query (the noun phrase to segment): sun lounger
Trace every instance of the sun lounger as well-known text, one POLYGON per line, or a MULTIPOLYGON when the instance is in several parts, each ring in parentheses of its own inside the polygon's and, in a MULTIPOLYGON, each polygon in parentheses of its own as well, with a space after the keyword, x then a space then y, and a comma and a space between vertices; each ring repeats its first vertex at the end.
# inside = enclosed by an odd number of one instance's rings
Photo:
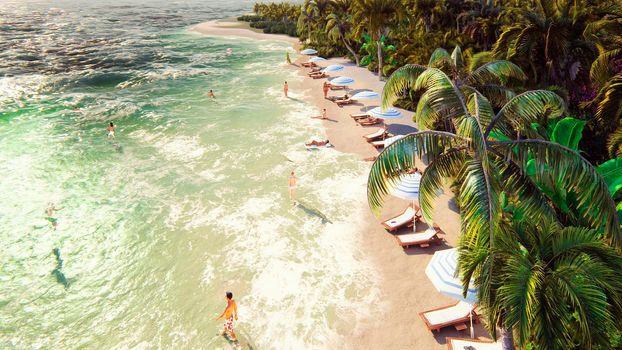
POLYGON ((465 324, 470 323, 470 312, 473 312, 473 322, 477 321, 477 314, 473 311, 471 305, 463 301, 460 301, 455 304, 418 313, 430 331, 439 331, 443 328, 452 326, 456 326, 456 329, 463 329, 465 324))
POLYGON ((304 67, 315 67, 318 65, 313 62, 304 62, 300 64, 304 67))
POLYGON ((363 135, 364 138, 369 142, 373 141, 377 139, 382 138, 385 136, 386 136, 386 131, 384 128, 380 128, 375 132, 367 135, 363 135))
POLYGON ((344 85, 335 85, 329 84, 330 89, 333 90, 338 90, 345 89, 348 88, 344 85))
POLYGON ((397 240, 399 245, 405 248, 409 248, 411 246, 417 245, 423 248, 428 247, 430 244, 441 240, 438 236, 438 231, 433 228, 429 228, 423 232, 418 232, 407 234, 395 235, 396 240, 397 240))
POLYGON ((373 141, 369 143, 377 149, 381 149, 384 148, 385 143, 384 140, 381 140, 377 141, 373 141))
POLYGON ((472 339, 447 337, 446 339, 448 350, 501 350, 503 345, 499 342, 485 341, 472 339))
POLYGON ((383 122, 383 119, 380 118, 370 117, 369 118, 363 119, 358 120, 358 123, 363 126, 370 126, 379 124, 383 122))
POLYGON ((358 120, 365 119, 370 117, 370 115, 366 113, 362 113, 358 114, 350 114, 351 118, 355 119, 353 120, 358 120))
POLYGON ((414 222, 416 214, 416 210, 409 205, 401 214, 385 221, 381 224, 389 231, 394 231, 400 228, 407 226, 414 226, 414 222))
POLYGON ((357 101, 350 98, 342 100, 336 100, 335 103, 340 106, 351 104, 356 102, 357 101))
POLYGON ((324 73, 320 73, 322 74, 310 75, 310 77, 312 77, 314 79, 319 79, 328 77, 328 75, 324 73))

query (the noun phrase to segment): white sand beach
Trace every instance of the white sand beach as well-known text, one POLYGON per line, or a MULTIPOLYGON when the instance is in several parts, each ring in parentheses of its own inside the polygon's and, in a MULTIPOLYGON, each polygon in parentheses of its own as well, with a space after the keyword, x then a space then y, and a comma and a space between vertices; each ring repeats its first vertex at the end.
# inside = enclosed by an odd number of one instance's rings
MULTIPOLYGON (((451 327, 434 333, 428 330, 418 313, 424 311, 452 304, 456 301, 440 294, 426 276, 424 270, 435 251, 455 247, 460 229, 458 209, 447 191, 437 201, 435 208, 435 221, 442 230, 443 243, 426 248, 412 247, 405 250, 397 244, 395 237, 384 229, 380 223, 384 220, 400 213, 410 203, 389 196, 380 218, 375 217, 370 210, 361 219, 367 228, 364 232, 360 232, 360 243, 379 272, 382 302, 386 307, 384 312, 356 325, 353 334, 344 334, 348 342, 338 348, 359 349, 447 349, 445 337, 469 337, 468 330, 458 331, 451 327)), ((359 113, 373 106, 378 106, 380 101, 365 101, 341 107, 323 97, 322 84, 327 79, 314 79, 307 77, 309 69, 301 67, 300 62, 306 62, 308 57, 300 55, 291 67, 304 77, 302 84, 290 84, 290 91, 303 92, 316 107, 318 116, 323 108, 327 109, 328 120, 317 121, 325 126, 327 136, 337 151, 354 154, 361 159, 377 155, 378 151, 361 137, 378 129, 378 126, 366 127, 358 126, 349 115, 359 113)), ((192 29, 207 35, 237 36, 265 40, 284 40, 296 44, 296 38, 258 33, 244 28, 245 24, 217 21, 211 21, 194 26, 192 29)), ((346 67, 341 72, 331 73, 331 76, 347 76, 356 80, 349 90, 370 90, 381 93, 384 83, 378 80, 377 76, 363 67, 357 67, 345 58, 333 58, 321 63, 322 66, 339 63, 346 67)), ((401 119, 387 120, 388 131, 394 134, 406 134, 418 130, 412 119, 413 113, 401 109, 402 115, 401 119)), ((477 338, 486 339, 489 334, 478 324, 475 332, 477 338)), ((343 90, 329 91, 329 96, 343 95, 343 90)), ((418 224, 417 229, 421 231, 426 228, 426 224, 418 224)), ((404 229, 398 233, 406 233, 409 229, 404 229)))

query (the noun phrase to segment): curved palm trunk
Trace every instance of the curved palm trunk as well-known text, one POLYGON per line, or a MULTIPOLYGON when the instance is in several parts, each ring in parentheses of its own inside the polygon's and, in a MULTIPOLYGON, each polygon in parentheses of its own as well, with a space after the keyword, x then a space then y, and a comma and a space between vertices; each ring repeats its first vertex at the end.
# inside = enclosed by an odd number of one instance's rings
POLYGON ((378 72, 379 80, 382 80, 383 63, 382 50, 381 40, 380 42, 381 35, 379 33, 377 43, 377 48, 378 68, 378 72))
POLYGON ((513 337, 513 333, 511 329, 507 329, 503 328, 501 331, 501 341, 502 349, 505 350, 515 350, 514 340, 513 337))
POLYGON ((341 35, 342 41, 347 49, 353 56, 355 60, 357 68, 360 64, 359 63, 359 57, 349 44, 348 45, 347 41, 343 35, 342 36, 341 35))

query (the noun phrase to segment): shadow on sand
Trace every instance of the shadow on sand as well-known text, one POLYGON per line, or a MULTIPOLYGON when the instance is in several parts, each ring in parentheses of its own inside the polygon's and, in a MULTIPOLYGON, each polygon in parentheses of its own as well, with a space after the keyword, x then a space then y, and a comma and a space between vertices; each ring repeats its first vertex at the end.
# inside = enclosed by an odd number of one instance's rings
POLYGON ((316 217, 321 219, 323 224, 329 223, 332 224, 332 221, 331 221, 320 211, 305 204, 301 202, 297 202, 297 207, 298 207, 304 211, 307 215, 316 217))

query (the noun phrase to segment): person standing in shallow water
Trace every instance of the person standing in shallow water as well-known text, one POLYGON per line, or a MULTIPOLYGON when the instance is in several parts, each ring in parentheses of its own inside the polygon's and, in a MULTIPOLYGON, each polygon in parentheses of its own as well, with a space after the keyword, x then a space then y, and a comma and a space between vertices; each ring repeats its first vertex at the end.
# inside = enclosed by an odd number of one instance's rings
POLYGON ((288 183, 288 187, 290 200, 293 201, 294 206, 296 204, 296 200, 295 196, 297 180, 297 179, 293 170, 289 176, 288 183))
POLYGON ((233 300, 233 296, 232 292, 226 292, 226 297, 227 305, 225 309, 221 315, 215 320, 218 320, 224 318, 224 324, 223 331, 219 334, 222 336, 228 334, 232 341, 236 341, 237 339, 235 335, 233 327, 234 317, 236 321, 238 320, 237 307, 235 300, 233 300))
POLYGON ((288 85, 287 81, 285 81, 284 86, 283 88, 285 97, 288 97, 288 85))
POLYGON ((116 126, 112 123, 114 122, 110 122, 108 127, 106 129, 108 132, 108 138, 115 138, 115 130, 116 126))
POLYGON ((45 212, 46 214, 46 220, 49 221, 52 226, 53 229, 56 230, 58 225, 58 219, 54 216, 55 212, 62 210, 64 208, 56 208, 54 204, 55 203, 50 202, 47 207, 45 212))

